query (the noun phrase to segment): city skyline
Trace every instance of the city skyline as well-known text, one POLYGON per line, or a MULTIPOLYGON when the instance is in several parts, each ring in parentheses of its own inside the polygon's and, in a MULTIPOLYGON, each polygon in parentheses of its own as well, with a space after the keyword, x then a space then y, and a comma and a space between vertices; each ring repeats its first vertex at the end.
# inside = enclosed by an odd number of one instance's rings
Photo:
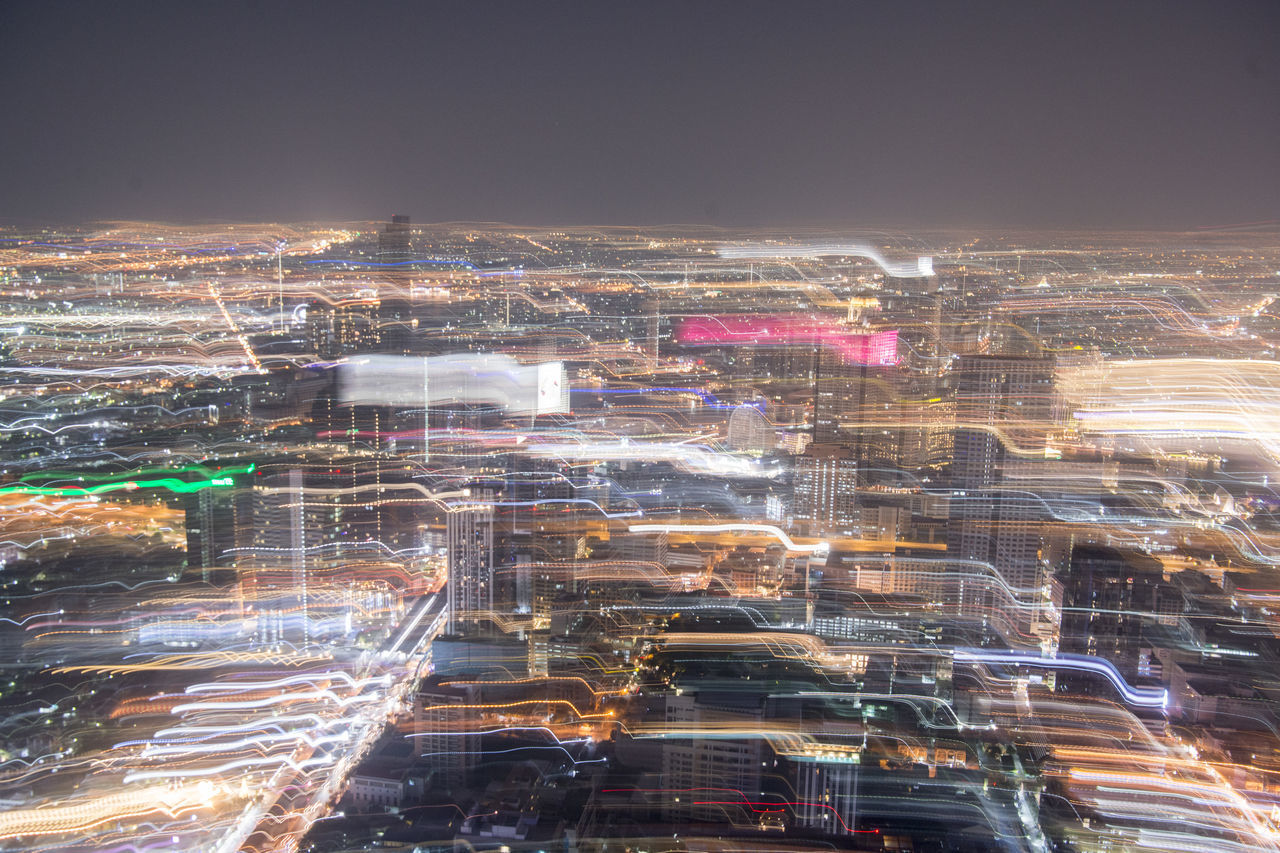
POLYGON ((1279 4, 1265 0, 515 2, 510 0, 11 1, 0 12, 0 668, 0 853, 1280 853, 1280 117, 1279 4))
POLYGON ((380 849, 791 851, 1248 851, 1280 849, 1275 797, 1280 790, 1280 627, 1273 608, 1280 562, 1279 259, 1274 229, 1165 234, 807 232, 423 225, 403 210, 380 221, 326 225, 119 226, 5 231, 0 248, 0 579, 6 602, 0 625, 0 849, 358 852, 380 849))

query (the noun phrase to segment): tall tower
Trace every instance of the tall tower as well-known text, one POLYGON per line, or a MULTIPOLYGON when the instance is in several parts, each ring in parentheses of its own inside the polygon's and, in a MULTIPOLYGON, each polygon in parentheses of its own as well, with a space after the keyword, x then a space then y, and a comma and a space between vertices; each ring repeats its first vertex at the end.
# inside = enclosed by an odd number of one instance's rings
POLYGON ((318 543, 319 525, 308 524, 303 471, 295 468, 286 473, 265 478, 262 483, 256 484, 252 499, 253 543, 248 555, 252 563, 244 572, 251 597, 259 614, 259 634, 268 641, 291 640, 301 636, 304 641, 310 638, 308 590, 308 548, 318 543))
MULTIPOLYGON (((948 559, 989 563, 999 577, 1024 599, 1044 581, 1039 559, 1041 506, 1034 496, 1009 485, 1010 477, 1020 465, 1031 464, 1037 453, 1042 461, 1053 392, 1054 371, 1052 358, 970 355, 961 357, 956 366, 956 421, 953 492, 949 511, 947 545, 948 559)), ((962 583, 960 606, 985 610, 993 604, 989 582, 962 583)), ((1017 620, 1020 631, 1028 628, 1034 614, 1022 610, 1017 620)), ((965 574, 982 571, 968 561, 955 567, 965 574)))
POLYGON ((890 411, 896 400, 893 385, 895 368, 861 359, 849 359, 833 348, 823 347, 814 357, 814 444, 841 444, 849 447, 863 475, 878 464, 897 457, 897 430, 888 428, 893 422, 890 411))
POLYGON ((457 634, 465 622, 474 620, 477 611, 492 611, 494 600, 494 510, 491 496, 487 491, 474 491, 468 501, 450 507, 447 518, 447 567, 449 614, 449 634, 457 634))
POLYGON ((230 572, 222 569, 231 567, 236 557, 236 550, 251 544, 252 518, 252 500, 251 477, 234 474, 232 488, 206 488, 184 495, 185 524, 187 540, 187 564, 190 569, 199 569, 203 582, 218 583, 223 581, 230 572))
POLYGON ((410 216, 396 214, 379 235, 377 262, 384 264, 398 264, 412 260, 410 237, 411 233, 410 216))

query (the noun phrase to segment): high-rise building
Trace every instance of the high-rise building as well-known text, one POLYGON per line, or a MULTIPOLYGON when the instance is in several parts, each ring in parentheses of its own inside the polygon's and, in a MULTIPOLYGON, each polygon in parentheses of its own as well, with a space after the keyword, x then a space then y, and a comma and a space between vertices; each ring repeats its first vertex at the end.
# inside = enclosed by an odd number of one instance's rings
POLYGON ((449 634, 458 633, 464 625, 475 622, 481 612, 487 614, 494 607, 494 508, 491 494, 483 490, 476 490, 466 502, 451 506, 447 515, 447 579, 449 610, 449 634))
MULTIPOLYGON (((1032 494, 1006 485, 1014 470, 1043 452, 1053 391, 1054 366, 1050 357, 961 356, 955 367, 956 417, 953 494, 949 509, 947 554, 961 574, 982 572, 975 562, 990 565, 1003 583, 1028 596, 1045 581, 1040 559, 1041 542, 1039 524, 1043 517, 1042 503, 1032 494)), ((979 610, 992 606, 990 582, 962 585, 962 606, 979 610)), ((1036 615, 1028 609, 1019 621, 1021 630, 1029 629, 1036 615)))
POLYGON ((918 471, 928 468, 940 468, 951 461, 954 447, 954 425, 955 401, 932 398, 925 400, 898 400, 893 407, 900 427, 896 460, 898 467, 908 471, 918 471))
POLYGON ((200 570, 202 580, 206 582, 219 582, 225 578, 218 569, 234 565, 236 550, 250 544, 252 532, 252 489, 244 476, 233 476, 231 488, 207 488, 188 493, 184 497, 185 526, 187 541, 187 563, 189 568, 200 570))
POLYGON ((1062 651, 1099 656, 1113 663, 1126 678, 1132 681, 1138 676, 1144 629, 1163 608, 1161 598, 1167 603, 1174 597, 1174 590, 1164 582, 1163 566, 1157 559, 1141 553, 1120 551, 1102 546, 1082 545, 1072 550, 1069 570, 1063 579, 1063 612, 1059 647, 1062 651))
POLYGON ((853 435, 851 422, 861 408, 863 394, 865 390, 865 366, 849 364, 840 359, 836 353, 829 351, 818 351, 814 357, 816 375, 814 379, 814 421, 813 440, 815 444, 828 444, 845 440, 853 435))
POLYGON ((415 696, 414 713, 417 752, 432 774, 432 785, 448 788, 464 785, 478 762, 480 747, 480 736, 477 731, 480 712, 474 706, 478 698, 472 685, 444 684, 436 676, 423 684, 415 696))
POLYGON ((495 564, 499 566, 494 587, 494 606, 501 611, 547 616, 556 600, 573 590, 573 567, 585 544, 579 522, 582 509, 575 501, 580 495, 570 478, 573 469, 553 462, 512 456, 506 464, 508 475, 502 489, 504 508, 502 522, 495 527, 495 564))
POLYGON ((245 556, 244 587, 246 596, 258 613, 258 632, 263 639, 272 642, 300 637, 306 640, 309 634, 308 587, 308 554, 321 528, 307 522, 303 472, 298 468, 286 473, 269 477, 255 485, 252 504, 253 526, 253 541, 245 556))
POLYGON ((306 334, 308 346, 321 358, 330 359, 362 352, 378 351, 381 342, 380 303, 375 299, 350 299, 332 303, 319 299, 311 299, 307 305, 306 334))
POLYGON ((413 260, 411 249, 411 228, 409 216, 396 214, 379 234, 377 261, 382 264, 400 264, 413 260))
POLYGON ((670 548, 668 532, 658 532, 656 533, 618 533, 610 536, 609 542, 613 559, 625 561, 651 562, 666 566, 670 548))
POLYGON ((760 801, 761 767, 768 750, 761 737, 695 737, 687 740, 677 738, 679 730, 731 725, 745 731, 762 725, 763 714, 752 696, 726 695, 687 695, 667 696, 666 723, 673 737, 662 744, 662 787, 682 792, 665 802, 666 818, 673 821, 741 822, 744 816, 754 815, 750 803, 760 801), (732 791, 741 794, 697 797, 699 791, 715 792, 732 791))
POLYGON ((857 803, 861 767, 854 753, 835 753, 836 757, 794 757, 796 799, 795 814, 797 827, 821 832, 836 837, 853 836, 857 825, 857 803))
POLYGON ((897 454, 900 428, 897 422, 893 390, 894 368, 876 363, 849 359, 837 349, 825 348, 817 354, 814 384, 814 444, 841 444, 850 448, 855 461, 860 464, 864 475, 878 463, 895 460, 897 454))
MULTIPOLYGON (((375 260, 379 265, 376 269, 377 276, 380 280, 379 297, 385 301, 389 298, 407 298, 410 294, 414 255, 412 250, 410 216, 396 214, 378 235, 378 246, 375 260)), ((393 332, 392 337, 396 344, 392 351, 401 351, 400 340, 393 332)))
POLYGON ((314 639, 343 633, 337 612, 368 595, 385 597, 390 591, 386 583, 374 583, 331 572, 361 550, 371 554, 385 547, 408 545, 412 540, 404 520, 384 532, 383 516, 389 509, 355 486, 380 485, 382 475, 379 465, 362 460, 334 460, 332 467, 293 468, 255 478, 247 499, 249 523, 239 537, 243 543, 223 558, 233 560, 247 605, 257 612, 259 635, 272 640, 314 639))
POLYGON ((857 462, 851 449, 841 445, 827 445, 812 444, 795 460, 793 515, 796 524, 809 535, 852 536, 856 534, 859 522, 856 504, 857 462))
MULTIPOLYGON (((830 347, 822 347, 815 356, 814 399, 814 442, 819 444, 832 442, 853 443, 864 441, 863 434, 870 424, 877 424, 882 407, 893 400, 892 388, 893 368, 869 357, 850 357, 849 353, 830 347)), ((877 336, 860 336, 859 341, 869 341, 877 336)))

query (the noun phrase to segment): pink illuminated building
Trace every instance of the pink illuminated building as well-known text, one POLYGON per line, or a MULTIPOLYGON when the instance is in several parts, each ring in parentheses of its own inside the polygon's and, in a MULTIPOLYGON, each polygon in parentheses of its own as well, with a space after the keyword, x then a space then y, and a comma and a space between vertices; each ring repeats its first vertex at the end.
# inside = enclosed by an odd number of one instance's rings
POLYGON ((677 328, 676 341, 683 344, 752 345, 774 345, 797 344, 829 347, 837 351, 846 363, 888 367, 897 363, 897 330, 868 333, 855 332, 833 320, 800 315, 750 315, 742 314, 693 317, 684 319, 677 328))

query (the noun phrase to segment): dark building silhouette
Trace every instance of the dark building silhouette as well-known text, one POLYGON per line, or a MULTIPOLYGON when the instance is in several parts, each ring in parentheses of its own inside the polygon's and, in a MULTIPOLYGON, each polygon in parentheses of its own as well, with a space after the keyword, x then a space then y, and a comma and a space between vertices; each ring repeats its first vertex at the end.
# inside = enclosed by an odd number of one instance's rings
POLYGON ((252 491, 248 477, 241 475, 228 475, 234 483, 230 488, 207 488, 184 495, 184 508, 187 543, 187 564, 190 569, 199 569, 202 581, 214 583, 224 583, 234 580, 235 549, 249 545, 252 534, 252 491))
POLYGON ((1162 563, 1149 555, 1099 546, 1087 545, 1074 548, 1071 555, 1070 568, 1063 578, 1063 611, 1059 649, 1063 651, 1097 656, 1113 662, 1130 682, 1140 675, 1140 658, 1144 644, 1144 630, 1175 592, 1164 582, 1162 563))
POLYGON ((410 217, 406 215, 393 215, 391 222, 380 232, 377 256, 377 262, 384 264, 396 264, 403 263, 413 260, 411 249, 411 236, 410 217))

